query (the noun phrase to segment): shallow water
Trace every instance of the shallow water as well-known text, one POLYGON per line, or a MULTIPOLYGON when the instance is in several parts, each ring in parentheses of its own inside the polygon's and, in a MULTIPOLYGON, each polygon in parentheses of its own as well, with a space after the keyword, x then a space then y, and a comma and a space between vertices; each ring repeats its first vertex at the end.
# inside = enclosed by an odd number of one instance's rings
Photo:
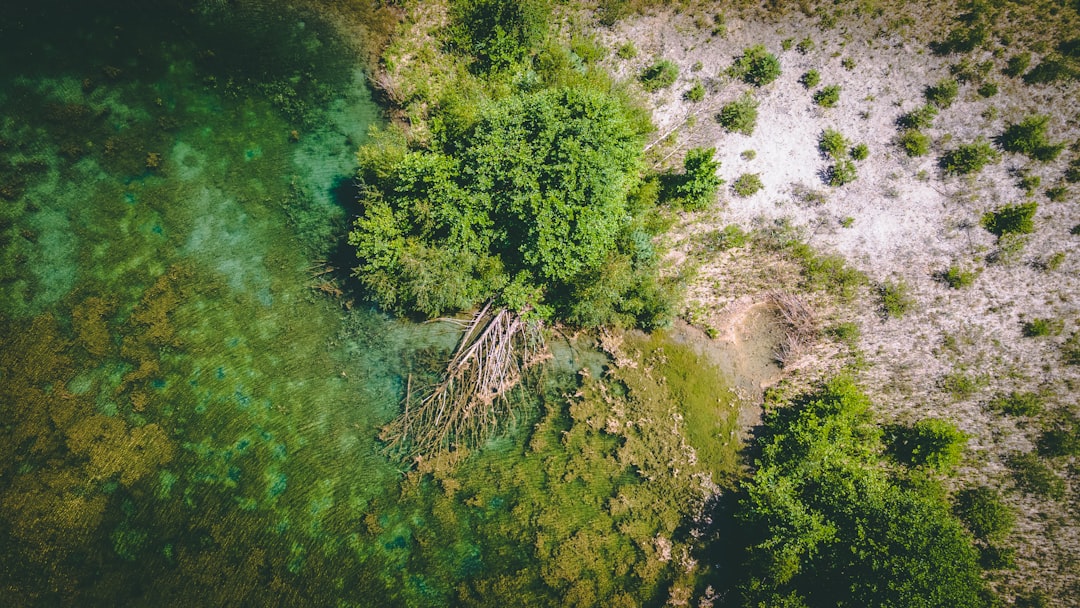
MULTIPOLYGON (((454 327, 393 320, 364 306, 349 289, 347 252, 341 246, 349 215, 353 153, 379 115, 355 61, 332 29, 302 10, 205 1, 183 11, 143 4, 77 7, 46 3, 4 9, 0 55, 0 373, 0 605, 434 605, 536 592, 533 600, 558 604, 551 575, 537 564, 533 544, 543 544, 523 521, 582 534, 618 483, 612 478, 594 486, 559 485, 561 503, 532 504, 550 493, 557 449, 523 454, 522 440, 544 410, 533 404, 457 476, 407 476, 380 452, 378 429, 396 414, 404 377, 436 366, 457 337, 454 327)), ((586 365, 597 376, 604 358, 592 351, 555 345, 556 361, 537 388, 557 395, 573 386, 573 371, 586 365)), ((566 416, 549 412, 545 428, 556 434, 566 416)))

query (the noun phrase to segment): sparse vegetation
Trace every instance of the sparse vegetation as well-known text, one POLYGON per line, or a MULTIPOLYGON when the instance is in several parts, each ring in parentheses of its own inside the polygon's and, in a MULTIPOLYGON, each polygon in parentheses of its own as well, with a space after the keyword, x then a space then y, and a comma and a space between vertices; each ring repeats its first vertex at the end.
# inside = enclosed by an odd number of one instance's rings
POLYGON ((618 48, 616 52, 617 56, 622 59, 627 60, 637 57, 638 52, 636 47, 632 41, 627 41, 618 48))
POLYGON ((724 105, 717 116, 717 121, 729 131, 751 136, 756 124, 758 103, 751 94, 747 93, 738 99, 724 105))
POLYGON ((1007 394, 1000 395, 991 400, 988 405, 993 410, 1012 416, 1035 416, 1041 413, 1043 409, 1044 401, 1042 394, 1035 392, 1013 391, 1007 394))
POLYGON ((696 103, 702 101, 705 96, 705 88, 700 81, 695 81, 694 85, 684 94, 684 98, 688 101, 696 103))
POLYGON ((953 265, 939 275, 940 280, 953 289, 962 289, 971 286, 974 282, 977 276, 977 272, 963 268, 958 265, 953 265))
POLYGON ((1060 319, 1039 318, 1035 318, 1023 323, 1023 335, 1027 337, 1040 337, 1060 335, 1064 327, 1064 323, 1060 319))
POLYGON ((796 46, 796 50, 801 54, 804 55, 815 49, 815 44, 813 40, 809 37, 805 37, 801 40, 800 40, 796 46))
POLYGON ((884 314, 889 317, 896 318, 902 317, 910 311, 914 305, 914 300, 906 283, 899 281, 896 282, 886 281, 879 286, 879 293, 881 300, 881 307, 884 314))
POLYGON ((1013 478, 1019 488, 1026 493, 1056 500, 1062 498, 1065 492, 1065 485, 1063 480, 1034 453, 1019 453, 1009 458, 1008 464, 1012 472, 1013 478))
POLYGON ((977 488, 961 490, 956 496, 954 511, 977 539, 986 542, 1001 541, 1011 532, 1015 522, 1015 514, 1002 500, 998 491, 990 487, 982 486, 977 488))
POLYGON ((815 88, 820 82, 820 75, 818 71, 811 69, 800 76, 799 82, 807 89, 815 88))

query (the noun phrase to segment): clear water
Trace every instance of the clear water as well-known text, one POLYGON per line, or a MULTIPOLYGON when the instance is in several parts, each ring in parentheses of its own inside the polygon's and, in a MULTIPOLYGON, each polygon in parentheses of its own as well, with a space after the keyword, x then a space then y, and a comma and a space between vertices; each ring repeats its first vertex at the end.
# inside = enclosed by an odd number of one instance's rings
MULTIPOLYGON (((537 529, 583 530, 600 520, 601 502, 616 480, 551 488, 554 453, 522 451, 538 407, 464 464, 458 482, 443 474, 407 476, 379 452, 378 431, 395 413, 407 374, 422 375, 440 362, 457 337, 452 327, 392 320, 366 307, 350 293, 343 237, 348 221, 353 153, 379 115, 352 54, 316 16, 301 10, 207 1, 179 11, 145 2, 119 6, 40 2, 0 10, 0 398, 0 605, 253 605, 440 605, 514 597, 558 605, 549 570, 536 563, 537 529)), ((573 383, 571 371, 587 364, 599 372, 598 355, 559 347, 543 387, 556 395, 573 383)), ((604 543, 613 559, 630 541, 604 543)), ((558 434, 561 418, 549 415, 548 431, 558 434)), ((612 583, 633 586, 630 573, 612 583)))

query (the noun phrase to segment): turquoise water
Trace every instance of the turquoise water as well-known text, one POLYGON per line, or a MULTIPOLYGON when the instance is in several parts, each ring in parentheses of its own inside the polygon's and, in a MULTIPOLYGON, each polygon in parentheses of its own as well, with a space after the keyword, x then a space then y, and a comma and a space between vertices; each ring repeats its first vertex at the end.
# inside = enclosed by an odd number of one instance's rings
POLYGON ((482 605, 519 600, 548 605, 658 603, 676 574, 672 563, 655 559, 654 539, 682 525, 651 496, 618 443, 564 408, 582 364, 599 376, 603 357, 556 344, 556 361, 535 384, 521 417, 470 459, 411 472, 384 457, 376 435, 396 413, 406 377, 424 378, 442 363, 458 335, 451 325, 394 320, 366 306, 350 286, 344 236, 349 217, 355 150, 379 115, 354 56, 318 16, 302 9, 209 1, 174 10, 168 3, 81 7, 44 3, 0 9, 0 410, 0 606, 482 605))

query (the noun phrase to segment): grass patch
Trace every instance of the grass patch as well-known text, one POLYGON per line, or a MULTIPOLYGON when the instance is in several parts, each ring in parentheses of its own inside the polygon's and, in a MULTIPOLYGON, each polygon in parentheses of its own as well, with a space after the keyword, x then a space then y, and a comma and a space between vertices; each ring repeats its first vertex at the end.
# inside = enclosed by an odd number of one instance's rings
POLYGON ((975 537, 985 542, 1001 541, 1011 532, 1015 523, 1015 515, 1010 507, 1003 502, 997 488, 983 487, 961 490, 956 497, 953 511, 965 524, 975 537))
POLYGON ((957 265, 954 265, 935 276, 942 282, 952 289, 962 289, 968 287, 973 284, 978 275, 976 271, 965 269, 957 265))
POLYGON ((903 129, 916 129, 920 130, 929 128, 932 124, 938 113, 938 108, 931 104, 927 104, 901 115, 897 120, 897 125, 903 129))
POLYGON ((897 318, 901 318, 913 309, 915 302, 906 283, 899 281, 894 283, 887 281, 879 286, 880 303, 882 312, 888 317, 897 318))
POLYGON ((695 81, 694 85, 684 94, 684 99, 693 103, 701 102, 705 96, 705 88, 700 81, 695 81))
POLYGON ((741 79, 748 84, 755 86, 763 86, 772 82, 778 78, 781 72, 780 64, 777 58, 766 50, 763 45, 755 45, 745 49, 742 55, 738 57, 729 72, 733 77, 741 79))
POLYGON ((811 69, 800 76, 799 81, 807 90, 817 86, 820 82, 820 73, 816 70, 811 69))
POLYGON ((852 159, 856 161, 861 161, 867 159, 869 156, 869 148, 865 143, 861 143, 851 148, 849 154, 852 159))
POLYGON ((838 187, 851 183, 857 179, 857 171, 855 165, 852 161, 845 159, 841 159, 828 168, 825 175, 827 183, 831 186, 838 187))
POLYGON ((823 131, 819 137, 818 146, 819 151, 826 157, 838 160, 844 157, 850 143, 844 135, 835 129, 828 128, 823 131))

